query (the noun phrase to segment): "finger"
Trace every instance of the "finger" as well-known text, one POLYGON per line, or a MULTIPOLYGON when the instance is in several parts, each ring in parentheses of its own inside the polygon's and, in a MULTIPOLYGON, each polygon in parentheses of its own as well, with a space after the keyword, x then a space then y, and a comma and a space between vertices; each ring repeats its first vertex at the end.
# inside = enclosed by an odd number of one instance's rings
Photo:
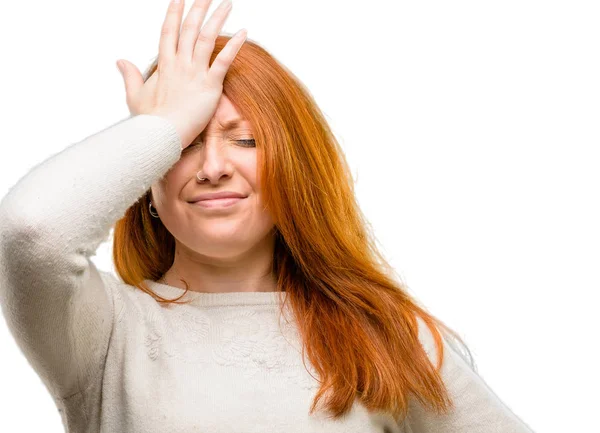
POLYGON ((232 7, 231 0, 224 0, 220 5, 213 13, 208 21, 202 28, 198 34, 194 50, 193 59, 194 63, 198 62, 199 64, 208 66, 210 57, 214 48, 216 38, 220 32, 223 25, 232 7))
POLYGON ((121 60, 123 67, 120 69, 121 71, 124 82, 126 94, 126 101, 129 106, 134 104, 134 97, 138 94, 140 89, 144 86, 144 81, 142 75, 136 66, 130 62, 126 60, 121 60))
POLYGON ((173 1, 170 2, 165 19, 163 23, 159 45, 159 68, 163 68, 167 65, 173 64, 178 43, 182 16, 184 8, 184 0, 180 0, 178 4, 173 1))
POLYGON ((247 29, 242 29, 232 36, 225 46, 221 50, 215 58, 211 66, 207 76, 207 81, 212 85, 216 87, 222 84, 229 68, 247 37, 247 29))
POLYGON ((212 0, 195 0, 183 24, 178 45, 177 54, 180 55, 191 63, 193 59, 193 52, 198 34, 201 26, 204 20, 209 6, 212 0))

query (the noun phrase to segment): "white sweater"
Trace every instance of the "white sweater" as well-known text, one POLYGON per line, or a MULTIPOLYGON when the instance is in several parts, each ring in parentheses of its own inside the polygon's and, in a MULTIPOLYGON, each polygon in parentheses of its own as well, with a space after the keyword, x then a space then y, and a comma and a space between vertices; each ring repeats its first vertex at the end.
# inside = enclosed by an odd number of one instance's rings
MULTIPOLYGON (((181 141, 173 125, 164 118, 148 115, 131 116, 70 146, 34 167, 11 188, 0 204, 0 303, 6 323, 20 349, 53 397, 68 433, 233 433, 336 433, 532 433, 531 429, 502 402, 458 352, 444 339, 446 351, 442 375, 457 408, 450 415, 440 416, 427 412, 413 400, 406 420, 398 420, 385 413, 369 413, 358 399, 345 419, 334 421, 319 411, 310 416, 308 410, 318 386, 317 375, 306 356, 302 363, 300 340, 289 313, 278 323, 279 292, 189 293, 184 299, 194 299, 191 305, 161 306, 150 296, 109 273, 97 269, 90 258, 107 238, 114 223, 181 157, 181 141)), ((164 297, 173 298, 183 293, 183 289, 146 280, 152 289, 164 297)), ((436 354, 430 332, 420 321, 421 342, 435 363, 436 354)))

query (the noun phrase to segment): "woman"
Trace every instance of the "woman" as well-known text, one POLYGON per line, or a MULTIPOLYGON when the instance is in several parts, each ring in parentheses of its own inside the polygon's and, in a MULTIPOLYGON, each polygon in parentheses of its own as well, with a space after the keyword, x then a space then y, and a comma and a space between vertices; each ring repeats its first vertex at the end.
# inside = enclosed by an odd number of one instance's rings
POLYGON ((55 400, 68 432, 396 432, 531 432, 530 428, 504 405, 477 374, 471 358, 460 351, 458 335, 417 304, 378 251, 354 196, 352 178, 341 150, 319 109, 297 79, 257 44, 245 41, 244 30, 230 38, 218 35, 232 6, 226 0, 202 27, 210 1, 196 0, 180 32, 184 4, 171 3, 163 26, 157 59, 144 76, 127 61, 123 71, 130 117, 75 144, 33 168, 1 200, 0 303, 13 336, 55 400), (114 262, 120 278, 97 269, 90 258, 114 227, 114 262))

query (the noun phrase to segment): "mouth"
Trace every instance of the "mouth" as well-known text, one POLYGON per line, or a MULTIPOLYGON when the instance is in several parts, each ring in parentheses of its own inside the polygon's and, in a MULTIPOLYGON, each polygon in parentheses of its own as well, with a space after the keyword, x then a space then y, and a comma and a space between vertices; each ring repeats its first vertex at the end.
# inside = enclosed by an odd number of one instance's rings
POLYGON ((193 202, 189 203, 191 204, 200 207, 208 209, 223 208, 231 207, 245 199, 247 197, 227 197, 229 198, 210 199, 193 202))

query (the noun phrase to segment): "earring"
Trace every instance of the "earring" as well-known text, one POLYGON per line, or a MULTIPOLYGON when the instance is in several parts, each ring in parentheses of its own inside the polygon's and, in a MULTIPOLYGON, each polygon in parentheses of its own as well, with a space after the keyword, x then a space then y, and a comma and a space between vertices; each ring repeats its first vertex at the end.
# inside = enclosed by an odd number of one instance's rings
POLYGON ((149 211, 152 217, 157 218, 159 217, 158 213, 153 213, 152 210, 152 203, 150 200, 149 205, 149 211))

